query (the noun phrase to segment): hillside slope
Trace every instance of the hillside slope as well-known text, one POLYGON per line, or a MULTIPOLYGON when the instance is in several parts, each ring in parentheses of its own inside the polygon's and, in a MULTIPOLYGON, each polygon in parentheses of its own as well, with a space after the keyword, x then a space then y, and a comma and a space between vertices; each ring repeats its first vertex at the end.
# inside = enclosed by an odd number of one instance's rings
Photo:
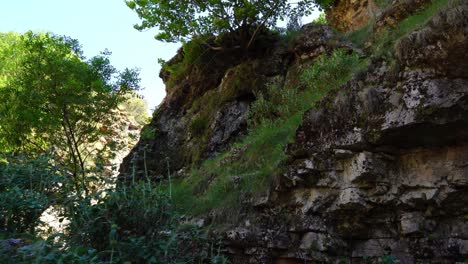
MULTIPOLYGON (((292 40, 273 34, 265 34, 248 55, 239 54, 234 50, 200 55, 195 60, 188 58, 194 51, 188 47, 183 48, 161 74, 168 88, 168 95, 143 133, 139 143, 125 159, 120 169, 123 184, 142 179, 160 180, 170 188, 176 205, 195 223, 209 227, 223 239, 226 251, 235 263, 444 263, 464 262, 468 257, 468 78, 468 1, 429 1, 395 1, 390 5, 366 9, 373 19, 360 19, 368 24, 353 25, 353 32, 337 33, 328 25, 305 25, 292 40)), ((334 13, 335 19, 353 16, 334 13)))

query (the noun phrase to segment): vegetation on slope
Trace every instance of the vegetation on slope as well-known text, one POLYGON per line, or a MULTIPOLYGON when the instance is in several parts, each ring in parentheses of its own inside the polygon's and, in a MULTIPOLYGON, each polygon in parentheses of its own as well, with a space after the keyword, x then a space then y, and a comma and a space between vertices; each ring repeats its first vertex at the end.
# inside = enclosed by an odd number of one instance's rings
POLYGON ((250 114, 250 130, 248 136, 225 153, 214 159, 206 162, 198 169, 193 170, 188 177, 173 184, 173 192, 175 204, 181 207, 182 211, 190 215, 205 213, 216 208, 227 208, 231 211, 240 211, 232 209, 241 205, 241 200, 267 189, 274 175, 280 172, 280 164, 284 158, 284 147, 291 142, 302 119, 302 114, 311 107, 328 93, 338 88, 352 78, 353 74, 361 70, 367 63, 356 54, 348 54, 342 50, 338 50, 329 57, 325 55, 320 56, 312 66, 301 74, 301 81, 304 88, 297 87, 290 89, 285 89, 276 85, 272 85, 267 88, 266 92, 259 94, 258 100, 253 103, 250 114))
MULTIPOLYGON (((113 183, 101 174, 98 166, 77 168, 70 152, 82 150, 73 145, 67 145, 67 131, 62 127, 65 117, 62 106, 80 106, 84 101, 90 107, 97 107, 101 101, 94 101, 96 94, 119 92, 121 88, 136 81, 132 72, 123 72, 119 83, 110 82, 109 74, 116 72, 108 63, 105 55, 97 57, 95 63, 82 61, 75 42, 49 35, 39 36, 32 34, 26 37, 32 50, 21 50, 24 45, 11 45, 19 36, 2 35, 0 48, 10 59, 1 61, 0 90, 9 92, 0 95, 8 99, 9 108, 2 106, 2 122, 0 126, 0 146, 3 152, 0 159, 0 240, 17 236, 20 240, 4 240, 0 246, 0 262, 39 263, 123 263, 130 261, 141 263, 226 263, 216 240, 212 240, 208 230, 200 228, 187 220, 214 211, 220 218, 235 221, 243 202, 267 189, 273 177, 281 172, 281 163, 284 159, 284 147, 292 140, 305 112, 329 93, 339 88, 367 65, 367 60, 354 53, 338 50, 329 56, 322 55, 307 69, 300 74, 300 86, 287 88, 277 84, 272 84, 255 92, 257 99, 252 105, 249 115, 249 134, 224 153, 194 169, 183 179, 170 179, 164 183, 138 182, 131 186, 110 187, 113 183), (52 205, 57 209, 60 221, 71 222, 63 232, 52 234, 37 229, 41 213, 52 205), (37 145, 44 149, 63 147, 61 151, 46 155, 35 149, 37 145), (59 103, 48 97, 44 91, 55 92, 63 90, 59 103), (80 171, 92 176, 77 180, 75 174, 80 171), (98 185, 110 188, 91 191, 85 195, 83 189, 91 190, 98 185), (30 105, 45 112, 26 111, 30 105), (37 91, 25 87, 41 87, 37 91), (12 57, 8 52, 22 55, 12 57), (18 150, 28 150, 27 155, 18 150), (44 78, 34 79, 38 74, 44 78), (36 91, 32 95, 25 91, 36 91), (54 50, 63 52, 55 55, 54 50), (48 49, 49 45, 58 49, 48 49), (17 130, 7 130, 14 126, 17 130)), ((374 36, 364 30, 353 33, 348 37, 359 45, 370 39, 374 42, 370 52, 378 56, 389 55, 394 41, 425 23, 446 1, 435 0, 428 8, 407 18, 391 29, 384 29, 374 36)), ((207 109, 192 120, 191 131, 196 136, 209 138, 206 133, 213 106, 229 96, 216 92, 211 96, 221 100, 203 99, 192 102, 192 108, 203 107, 207 109)), ((114 104, 102 113, 95 109, 88 109, 92 115, 79 111, 73 114, 80 117, 106 116, 114 104)), ((185 66, 196 63, 198 57, 188 57, 185 66)), ((184 69, 172 69, 174 76, 183 76, 184 69)), ((155 132, 150 129, 141 134, 151 137, 155 132)), ((90 128, 100 128, 94 126, 98 121, 90 120, 90 128)), ((247 72, 248 68, 235 77, 240 78, 247 72)), ((235 84, 228 92, 238 92, 235 84)), ((90 155, 94 160, 93 164, 98 165, 96 156, 90 155)))
POLYGON ((381 57, 392 58, 394 53, 394 44, 399 39, 411 32, 420 28, 429 21, 430 18, 438 11, 448 4, 448 0, 434 0, 429 3, 428 6, 407 17, 403 18, 400 22, 392 26, 383 28, 378 32, 373 32, 376 27, 375 20, 370 21, 369 24, 353 32, 348 33, 346 37, 349 40, 359 47, 367 47, 370 54, 375 57, 381 57))

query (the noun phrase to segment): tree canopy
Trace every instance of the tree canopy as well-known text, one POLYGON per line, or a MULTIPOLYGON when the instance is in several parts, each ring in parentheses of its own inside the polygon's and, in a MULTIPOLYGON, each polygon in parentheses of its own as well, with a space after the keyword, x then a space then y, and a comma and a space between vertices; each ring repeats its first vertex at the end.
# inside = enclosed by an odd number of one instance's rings
POLYGON ((126 94, 139 88, 139 79, 137 71, 128 69, 119 72, 110 63, 108 50, 88 60, 83 56, 78 40, 46 33, 28 32, 22 35, 14 33, 0 34, 0 124, 0 152, 19 151, 30 153, 42 153, 53 148, 63 163, 69 165, 75 177, 84 180, 86 167, 86 158, 90 156, 98 160, 100 150, 90 147, 100 139, 114 122, 113 110, 125 99, 126 94))
POLYGON ((251 44, 257 34, 259 29, 263 27, 271 27, 275 25, 277 21, 291 15, 301 16, 310 14, 313 0, 300 0, 294 3, 284 0, 271 1, 267 0, 184 0, 177 1, 162 0, 127 0, 126 4, 137 13, 142 20, 141 24, 135 26, 136 29, 141 30, 156 27, 161 31, 156 36, 157 40, 169 42, 186 41, 190 40, 193 36, 212 35, 216 35, 229 32, 235 32, 240 30, 243 35, 240 40, 242 46, 247 47, 251 44))

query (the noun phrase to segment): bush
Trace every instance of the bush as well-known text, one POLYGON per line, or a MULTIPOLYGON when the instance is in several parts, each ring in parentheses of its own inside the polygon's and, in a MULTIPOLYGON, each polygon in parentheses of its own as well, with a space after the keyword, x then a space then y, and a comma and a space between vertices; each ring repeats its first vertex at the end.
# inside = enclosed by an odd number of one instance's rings
POLYGON ((264 123, 269 123, 287 119, 295 114, 306 110, 330 91, 338 88, 349 80, 358 71, 363 68, 365 64, 356 53, 350 53, 344 50, 336 50, 331 56, 323 55, 319 56, 312 66, 304 71, 300 76, 301 84, 306 88, 302 92, 298 88, 292 89, 283 88, 275 84, 267 86, 266 90, 258 93, 257 99, 251 106, 248 119, 250 128, 256 127, 264 123))
POLYGON ((256 102, 252 103, 248 118, 249 127, 253 128, 265 122, 280 119, 286 119, 303 109, 304 107, 297 89, 282 89, 278 84, 268 85, 266 91, 258 93, 256 102))
POLYGON ((84 246, 96 249, 100 260, 115 263, 121 263, 128 261, 139 263, 204 263, 208 261, 212 263, 221 263, 213 260, 224 260, 215 249, 215 243, 209 239, 207 234, 194 226, 181 224, 183 219, 176 211, 169 196, 159 188, 154 187, 148 183, 138 183, 130 187, 123 187, 110 192, 95 205, 91 205, 88 199, 81 208, 87 212, 80 210, 72 217, 70 233, 72 237, 72 244, 84 246))
POLYGON ((183 55, 180 60, 174 63, 168 63, 163 60, 158 60, 161 64, 163 69, 169 73, 169 78, 166 83, 166 87, 168 90, 174 87, 177 83, 186 78, 195 67, 205 66, 210 54, 209 52, 209 48, 204 45, 207 38, 206 36, 200 36, 198 37, 194 37, 191 41, 185 42, 182 46, 183 55))
POLYGON ((119 108, 120 108, 129 114, 131 118, 133 118, 139 126, 143 126, 149 123, 150 119, 150 117, 148 113, 148 105, 147 101, 136 94, 128 93, 125 97, 126 100, 121 103, 120 102, 119 108))
POLYGON ((34 233, 34 229, 39 223, 39 219, 41 215, 48 207, 54 203, 57 197, 57 193, 66 181, 66 173, 59 167, 54 165, 50 158, 46 155, 31 159, 21 155, 14 156, 10 155, 0 158, 4 161, 0 164, 0 229, 3 229, 10 233, 20 233, 27 232, 34 233))
POLYGON ((317 18, 313 20, 313 23, 318 24, 320 24, 324 25, 329 23, 328 22, 326 18, 326 15, 323 11, 317 18))
POLYGON ((355 53, 351 53, 342 49, 338 49, 331 56, 323 55, 319 56, 312 66, 301 74, 300 78, 302 83, 307 87, 306 89, 315 93, 327 92, 331 90, 336 89, 351 79, 353 75, 363 68, 365 61, 361 60, 359 55, 355 53))

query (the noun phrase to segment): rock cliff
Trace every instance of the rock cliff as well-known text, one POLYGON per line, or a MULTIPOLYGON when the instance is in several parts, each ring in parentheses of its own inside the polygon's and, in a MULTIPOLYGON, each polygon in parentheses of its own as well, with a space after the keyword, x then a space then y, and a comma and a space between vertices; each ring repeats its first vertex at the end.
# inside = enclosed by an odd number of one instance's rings
MULTIPOLYGON (((154 179, 164 179, 168 173, 181 181, 194 176, 188 169, 200 167, 202 161, 217 157, 221 167, 250 155, 245 149, 250 145, 232 145, 254 132, 249 128, 249 113, 254 103, 272 82, 286 90, 290 87, 301 87, 298 72, 316 63, 321 54, 327 55, 338 49, 358 54, 368 61, 366 68, 355 73, 352 79, 329 93, 305 112, 292 140, 282 151, 284 157, 264 185, 253 195, 242 194, 235 200, 242 206, 219 210, 213 207, 193 215, 200 225, 212 223, 233 263, 464 263, 468 258, 468 96, 468 1, 397 1, 371 14, 375 17, 365 45, 360 46, 334 32, 329 26, 305 25, 296 40, 286 44, 273 35, 248 56, 239 56, 233 52, 218 55, 207 64, 204 75, 201 68, 195 68, 177 83, 155 115, 148 129, 154 132, 149 138, 143 138, 121 165, 121 180, 146 175, 154 179), (419 25, 402 31, 397 25, 424 15, 428 16, 419 25), (226 219, 226 210, 237 210, 235 219, 226 219)), ((247 176, 234 173, 223 190, 226 196, 237 189, 247 176)), ((189 195, 195 199, 212 186, 219 172, 207 172, 205 184, 189 195)), ((342 1, 368 9, 375 4, 371 1, 342 1)), ((369 20, 359 18, 359 26, 348 26, 347 30, 363 27, 369 20)))

